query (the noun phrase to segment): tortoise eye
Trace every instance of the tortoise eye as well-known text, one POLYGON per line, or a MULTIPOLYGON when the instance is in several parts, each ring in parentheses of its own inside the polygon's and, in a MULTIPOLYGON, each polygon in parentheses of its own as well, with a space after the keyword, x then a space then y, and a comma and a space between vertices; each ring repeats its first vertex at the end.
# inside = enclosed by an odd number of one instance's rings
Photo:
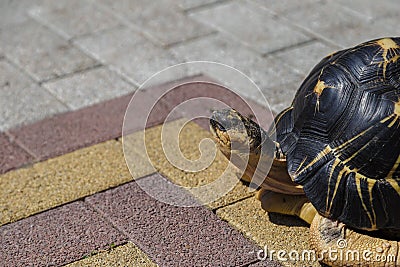
POLYGON ((221 124, 215 120, 211 119, 210 118, 210 122, 213 127, 219 129, 221 131, 226 131, 226 128, 221 124))
POLYGON ((218 122, 217 125, 218 129, 222 131, 226 131, 226 128, 220 124, 218 122))

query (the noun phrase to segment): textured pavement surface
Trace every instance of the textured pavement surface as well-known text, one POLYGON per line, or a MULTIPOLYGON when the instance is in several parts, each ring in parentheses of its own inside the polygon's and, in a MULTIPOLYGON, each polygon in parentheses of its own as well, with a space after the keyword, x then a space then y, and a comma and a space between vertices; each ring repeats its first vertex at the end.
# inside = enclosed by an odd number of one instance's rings
MULTIPOLYGON (((2 170, 0 177, 0 225, 1 244, 0 257, 5 266, 22 266, 32 264, 43 266, 68 264, 83 265, 100 264, 112 266, 116 262, 123 266, 133 262, 139 266, 148 266, 154 264, 161 266, 247 266, 258 261, 256 253, 260 248, 258 243, 248 238, 238 229, 217 215, 219 209, 253 197, 245 185, 239 182, 236 169, 227 167, 228 161, 218 151, 211 165, 199 172, 185 172, 173 166, 163 154, 163 148, 175 152, 170 145, 162 147, 160 141, 163 128, 168 138, 174 130, 183 126, 179 136, 181 151, 189 160, 199 158, 198 143, 211 135, 200 125, 193 122, 186 124, 184 119, 171 120, 167 124, 150 127, 144 132, 138 129, 124 138, 132 147, 125 146, 130 174, 125 162, 122 148, 120 124, 117 132, 110 134, 107 129, 116 125, 108 123, 108 117, 104 116, 103 124, 95 120, 96 130, 88 135, 81 133, 82 142, 71 140, 69 135, 59 134, 56 140, 49 139, 54 145, 42 146, 43 138, 31 139, 26 136, 39 136, 43 130, 57 129, 60 134, 71 131, 78 133, 80 128, 72 128, 66 121, 66 116, 78 125, 82 124, 82 118, 91 118, 95 110, 119 111, 123 103, 122 99, 132 97, 128 95, 79 110, 54 116, 10 131, 5 135, 5 139, 14 141, 6 148, 14 153, 30 147, 28 155, 32 156, 19 159, 3 154, 6 165, 12 171, 2 170), (185 186, 205 185, 225 171, 230 181, 234 181, 236 185, 229 193, 205 206, 189 207, 177 207, 155 199, 141 188, 150 188, 155 196, 178 198, 182 201, 195 201, 186 190, 171 191, 169 183, 162 183, 163 176, 173 183, 185 186), (146 136, 147 153, 141 153, 136 144, 142 142, 141 134, 146 136), (36 147, 45 147, 37 152, 36 147), (121 255, 121 259, 117 261, 117 255, 121 255), (132 253, 130 258, 126 253, 132 253)), ((197 83, 188 83, 179 96, 188 98, 194 91, 196 98, 203 87, 197 83)), ((231 104, 247 115, 250 110, 238 99, 230 98, 231 104)), ((164 99, 166 107, 176 105, 176 97, 164 99)), ((154 92, 170 85, 164 85, 144 91, 142 95, 154 92)), ((168 108, 154 116, 154 123, 158 125, 156 118, 164 118, 168 108)), ((277 266, 276 262, 265 260, 264 265, 277 266)), ((115 121, 122 121, 121 113, 116 112, 115 121)), ((263 119, 265 124, 270 123, 271 117, 263 119)), ((206 109, 207 106, 197 105, 197 109, 206 109)), ((211 91, 205 90, 207 96, 212 96, 211 91)), ((211 84, 205 84, 206 90, 211 84)), ((217 93, 214 98, 222 96, 217 93)), ((140 117, 146 114, 135 114, 140 117)))
MULTIPOLYGON (((322 57, 335 51, 374 38, 397 35, 399 3, 395 0, 373 1, 347 1, 309 0, 296 3, 292 1, 173 0, 160 0, 149 3, 143 0, 111 1, 24 0, 20 1, 1 1, 0 6, 0 87, 0 130, 4 131, 18 125, 32 122, 65 111, 74 110, 135 91, 147 78, 166 67, 186 61, 201 60, 214 61, 232 66, 248 75, 260 88, 274 112, 278 112, 290 103, 294 93, 304 77, 322 57)), ((209 69, 207 75, 221 81, 223 74, 209 69)), ((246 87, 241 89, 243 94, 257 101, 259 96, 250 93, 246 87)), ((187 73, 181 73, 181 77, 169 77, 172 79, 187 77, 187 73)))
POLYGON ((215 148, 202 141, 209 137, 206 119, 198 118, 186 125, 184 119, 199 115, 208 117, 212 109, 223 107, 222 102, 248 115, 254 112, 262 127, 268 127, 273 117, 265 111, 268 104, 275 114, 290 104, 297 88, 313 66, 323 57, 335 51, 372 39, 388 36, 398 36, 400 2, 396 0, 373 1, 317 0, 294 1, 246 0, 120 0, 28 0, 0 1, 0 266, 55 266, 206 266, 319 266, 318 262, 260 261, 256 254, 261 248, 293 250, 308 249, 308 227, 296 218, 265 213, 246 185, 239 182, 222 198, 194 208, 172 206, 156 200, 139 187, 146 186, 154 189, 153 194, 188 201, 198 201, 185 191, 170 191, 171 182, 184 186, 196 186, 208 184, 226 170, 226 181, 237 181, 239 174, 218 151, 210 166, 198 172, 183 171, 175 167, 161 148, 161 134, 165 129, 167 137, 184 124, 179 140, 183 156, 194 161, 215 148), (148 78, 167 67, 188 61, 213 61, 234 67, 255 82, 268 103, 243 75, 222 65, 199 64, 185 65, 164 73, 145 83, 145 90, 138 90, 148 78), (124 115, 133 93, 139 101, 129 111, 135 115, 124 124, 129 135, 121 138, 124 115), (198 81, 219 82, 230 87, 232 92, 210 83, 199 85, 198 81), (146 136, 147 154, 135 143, 146 136), (177 90, 170 91, 157 102, 160 94, 178 85, 177 90), (210 104, 198 98, 218 100, 210 104), (130 147, 123 145, 123 139, 129 141, 130 147), (123 148, 127 154, 127 165, 124 158, 123 148))

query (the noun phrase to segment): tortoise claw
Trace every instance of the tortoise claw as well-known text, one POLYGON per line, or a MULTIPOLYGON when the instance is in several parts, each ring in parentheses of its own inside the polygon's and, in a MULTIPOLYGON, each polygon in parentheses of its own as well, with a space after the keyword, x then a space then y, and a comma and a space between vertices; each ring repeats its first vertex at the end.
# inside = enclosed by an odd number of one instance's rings
POLYGON ((400 266, 400 258, 396 256, 400 253, 400 242, 395 240, 387 240, 383 238, 374 237, 372 232, 360 232, 349 228, 342 223, 328 219, 317 214, 312 223, 310 229, 310 240, 311 246, 315 251, 318 258, 322 262, 330 266, 400 266))

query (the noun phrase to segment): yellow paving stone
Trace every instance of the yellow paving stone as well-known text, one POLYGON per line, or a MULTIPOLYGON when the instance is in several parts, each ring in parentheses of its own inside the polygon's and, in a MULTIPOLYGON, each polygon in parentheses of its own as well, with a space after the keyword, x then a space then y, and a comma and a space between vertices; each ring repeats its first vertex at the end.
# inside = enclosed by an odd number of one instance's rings
MULTIPOLYGON (((48 209, 95 193, 121 184, 129 181, 133 179, 126 166, 120 142, 112 140, 72 152, 43 162, 37 163, 25 168, 9 172, 0 176, 0 225, 11 222, 48 209)), ((137 168, 134 173, 135 178, 149 174, 154 171, 144 164, 141 168, 137 168)), ((140 155, 136 160, 141 160, 140 155)))
POLYGON ((69 264, 65 266, 68 267, 93 266, 100 266, 98 267, 108 266, 112 267, 119 266, 124 266, 147 267, 154 267, 159 266, 148 258, 146 254, 144 253, 137 247, 133 243, 129 242, 127 244, 120 246, 114 248, 110 250, 101 252, 92 256, 83 259, 69 264))
POLYGON ((184 124, 183 120, 166 123, 165 127, 158 126, 146 130, 146 138, 147 154, 140 149, 144 134, 143 132, 137 132, 125 138, 130 140, 131 147, 125 145, 124 147, 127 157, 127 162, 135 167, 131 168, 132 177, 127 170, 122 150, 121 142, 113 140, 82 149, 20 169, 6 173, 0 176, 0 225, 15 221, 40 212, 121 184, 152 173, 157 170, 174 182, 184 186, 195 187, 207 185, 214 181, 216 186, 199 192, 203 195, 212 197, 214 193, 227 185, 230 190, 226 195, 208 204, 209 208, 217 208, 234 202, 252 195, 244 185, 238 181, 238 172, 208 139, 200 144, 202 155, 198 147, 202 139, 210 138, 210 134, 194 123, 187 123, 181 132, 179 143, 183 157, 177 158, 180 153, 176 148, 179 144, 171 141, 170 137, 174 138, 175 130, 180 128, 184 124), (204 170, 194 171, 184 171, 183 169, 199 166, 204 170), (168 141, 162 147, 161 140, 162 127, 165 131, 163 138, 168 141), (196 162, 185 162, 185 157, 191 160, 202 158, 196 162), (178 167, 172 165, 168 159, 175 163, 178 167), (225 180, 216 180, 222 176, 225 180), (168 158, 163 154, 167 151, 168 158))
POLYGON ((220 192, 222 197, 207 204, 211 208, 217 208, 247 197, 254 193, 249 192, 248 188, 239 181, 240 176, 238 171, 219 151, 212 140, 209 132, 203 129, 193 122, 185 123, 185 118, 148 129, 144 132, 139 132, 123 137, 124 149, 127 155, 127 162, 131 170, 135 170, 137 166, 134 161, 129 160, 131 152, 136 152, 136 155, 148 155, 149 160, 147 164, 155 167, 157 171, 167 177, 176 184, 187 187, 193 187, 197 188, 208 185, 212 183, 214 187, 198 191, 191 191, 202 200, 206 203, 213 198, 216 192, 220 192), (223 193, 226 188, 227 194, 223 195, 223 193))
POLYGON ((286 254, 282 257, 288 260, 280 262, 285 266, 320 266, 317 261, 308 261, 308 256, 307 251, 311 250, 309 243, 309 227, 299 219, 291 216, 286 216, 278 214, 269 214, 262 210, 260 202, 254 197, 252 197, 217 210, 217 214, 221 219, 225 220, 234 227, 256 242, 261 248, 267 247, 267 251, 275 250, 275 254, 272 255, 274 260, 278 260, 276 251, 284 250, 286 254), (299 255, 301 261, 303 252, 305 261, 294 262, 290 260, 289 253, 293 253, 292 258, 296 258, 296 251, 299 255))

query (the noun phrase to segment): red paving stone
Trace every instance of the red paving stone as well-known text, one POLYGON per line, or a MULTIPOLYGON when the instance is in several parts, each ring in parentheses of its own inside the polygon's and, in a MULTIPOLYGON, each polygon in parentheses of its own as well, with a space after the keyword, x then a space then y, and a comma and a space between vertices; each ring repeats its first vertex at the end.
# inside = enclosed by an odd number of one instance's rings
POLYGON ((125 237, 102 218, 87 205, 81 201, 77 201, 46 212, 0 227, 0 266, 49 266, 60 265, 72 262, 78 260, 96 250, 109 248, 111 243, 117 245, 127 241, 125 237))
MULTIPOLYGON (((204 117, 196 121, 198 123, 204 128, 208 129, 209 125, 208 119, 210 116, 213 110, 230 107, 234 108, 244 115, 252 117, 259 122, 261 126, 267 129, 273 120, 273 115, 266 111, 268 110, 252 101, 247 100, 241 97, 234 92, 220 85, 214 83, 205 76, 203 82, 200 77, 197 82, 185 83, 174 87, 165 94, 162 98, 162 100, 168 103, 170 107, 175 107, 187 101, 188 101, 186 105, 181 105, 180 112, 188 118, 197 117, 204 117)), ((157 93, 159 95, 168 88, 161 88, 157 93)))
MULTIPOLYGON (((212 81, 207 76, 199 75, 166 83, 145 88, 135 92, 127 110, 126 113, 124 129, 124 134, 128 134, 146 128, 154 126, 163 122, 166 122, 180 118, 185 115, 185 113, 179 112, 173 112, 174 108, 181 102, 176 99, 168 97, 163 94, 182 84, 205 81, 204 82, 212 81)), ((199 90, 199 87, 194 89, 199 90)))
POLYGON ((270 259, 266 259, 264 260, 263 260, 257 263, 249 265, 248 267, 275 267, 275 266, 277 267, 282 266, 282 265, 275 261, 269 260, 270 259))
POLYGON ((180 114, 176 114, 166 121, 167 116, 171 111, 174 108, 167 103, 163 101, 158 101, 156 97, 152 95, 150 90, 142 91, 142 90, 135 93, 132 101, 129 106, 126 110, 124 125, 124 135, 149 128, 167 121, 174 120, 183 116, 180 114))
MULTIPOLYGON (((118 98, 107 101, 73 112, 69 112, 57 115, 53 117, 42 120, 35 123, 10 130, 8 133, 20 142, 40 160, 44 160, 104 141, 121 137, 122 127, 125 112, 133 94, 129 94, 118 98)), ((143 130, 143 126, 150 127, 162 123, 173 107, 164 101, 160 101, 151 113, 147 121, 142 120, 147 118, 148 112, 141 107, 156 103, 156 99, 152 91, 167 88, 181 82, 177 82, 165 84, 144 90, 139 91, 136 96, 140 99, 139 106, 135 106, 134 120, 128 122, 131 131, 143 130)), ((181 81, 186 82, 194 78, 189 78, 181 81)), ((179 115, 171 118, 175 119, 183 115, 179 115)), ((24 163, 27 163, 31 160, 27 159, 24 163)))
POLYGON ((0 174, 4 173, 8 171, 19 167, 25 164, 34 160, 34 158, 19 146, 16 144, 10 141, 8 136, 0 133, 0 174))
POLYGON ((73 112, 69 112, 25 126, 11 130, 8 132, 18 140, 41 160, 47 159, 104 141, 119 137, 121 136, 122 123, 125 110, 132 95, 128 95, 73 112))
MULTIPOLYGON (((237 231, 221 220, 211 211, 203 207, 190 208, 173 206, 156 200, 140 189, 136 182, 132 182, 90 197, 85 200, 106 217, 119 229, 125 233, 129 238, 135 244, 153 260, 161 266, 242 266, 256 261, 256 252, 259 248, 237 231)), ((163 194, 163 187, 158 182, 160 178, 159 173, 142 179, 141 183, 149 186, 157 187, 156 193, 163 194)), ((180 197, 186 194, 181 192, 180 197)))

